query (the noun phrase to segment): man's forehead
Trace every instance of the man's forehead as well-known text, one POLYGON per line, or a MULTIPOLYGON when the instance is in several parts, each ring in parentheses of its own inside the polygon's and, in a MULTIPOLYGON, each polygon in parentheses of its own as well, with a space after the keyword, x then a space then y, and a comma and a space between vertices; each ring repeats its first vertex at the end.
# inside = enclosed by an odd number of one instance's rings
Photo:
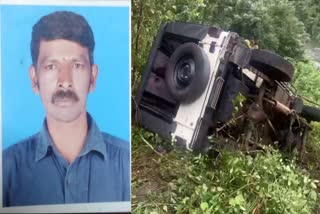
POLYGON ((89 62, 89 53, 88 49, 75 42, 67 40, 62 39, 58 39, 56 40, 52 40, 48 41, 44 40, 41 40, 39 48, 39 52, 38 63, 42 63, 43 61, 52 60, 56 61, 67 60, 84 60, 89 62))

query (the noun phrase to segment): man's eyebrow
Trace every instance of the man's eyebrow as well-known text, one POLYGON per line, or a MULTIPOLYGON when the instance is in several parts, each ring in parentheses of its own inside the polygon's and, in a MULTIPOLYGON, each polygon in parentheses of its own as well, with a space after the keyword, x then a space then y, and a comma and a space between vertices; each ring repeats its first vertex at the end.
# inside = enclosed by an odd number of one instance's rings
MULTIPOLYGON (((39 65, 41 65, 46 62, 50 62, 55 63, 59 62, 59 59, 48 56, 44 56, 44 58, 43 56, 39 62, 39 65)), ((81 54, 78 56, 71 57, 71 60, 72 62, 83 61, 86 63, 89 63, 90 62, 88 58, 81 54)))
POLYGON ((45 56, 39 61, 39 65, 42 65, 43 63, 49 61, 47 62, 51 62, 55 63, 59 61, 57 59, 46 56, 45 56))
POLYGON ((76 57, 72 57, 71 61, 72 59, 72 62, 80 61, 84 61, 85 63, 89 63, 89 59, 82 54, 80 54, 80 55, 76 57))

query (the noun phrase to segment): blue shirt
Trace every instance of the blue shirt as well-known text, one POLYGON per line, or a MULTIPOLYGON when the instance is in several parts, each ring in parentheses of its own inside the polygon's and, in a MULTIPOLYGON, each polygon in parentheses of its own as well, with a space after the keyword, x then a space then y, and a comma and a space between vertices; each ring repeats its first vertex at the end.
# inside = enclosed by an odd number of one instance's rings
POLYGON ((108 134, 100 132, 96 124, 88 113, 88 132, 84 146, 78 157, 70 164, 58 153, 49 134, 45 120, 42 131, 10 147, 3 152, 3 206, 12 206, 71 203, 130 201, 130 162, 129 143, 108 134))

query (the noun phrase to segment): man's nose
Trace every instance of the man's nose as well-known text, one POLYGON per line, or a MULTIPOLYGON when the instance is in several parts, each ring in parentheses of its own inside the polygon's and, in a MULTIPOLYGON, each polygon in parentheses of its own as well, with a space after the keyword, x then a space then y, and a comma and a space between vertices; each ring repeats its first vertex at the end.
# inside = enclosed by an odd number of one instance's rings
POLYGON ((64 65, 59 69, 58 76, 58 84, 59 88, 69 88, 73 87, 73 85, 72 70, 69 65, 64 65))

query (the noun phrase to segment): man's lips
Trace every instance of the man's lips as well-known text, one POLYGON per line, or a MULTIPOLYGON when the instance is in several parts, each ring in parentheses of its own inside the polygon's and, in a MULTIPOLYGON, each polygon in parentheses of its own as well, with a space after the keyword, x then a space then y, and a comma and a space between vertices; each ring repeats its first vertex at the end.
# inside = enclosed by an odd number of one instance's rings
POLYGON ((59 98, 55 100, 54 105, 62 107, 67 107, 73 105, 76 101, 72 99, 66 98, 59 98))

